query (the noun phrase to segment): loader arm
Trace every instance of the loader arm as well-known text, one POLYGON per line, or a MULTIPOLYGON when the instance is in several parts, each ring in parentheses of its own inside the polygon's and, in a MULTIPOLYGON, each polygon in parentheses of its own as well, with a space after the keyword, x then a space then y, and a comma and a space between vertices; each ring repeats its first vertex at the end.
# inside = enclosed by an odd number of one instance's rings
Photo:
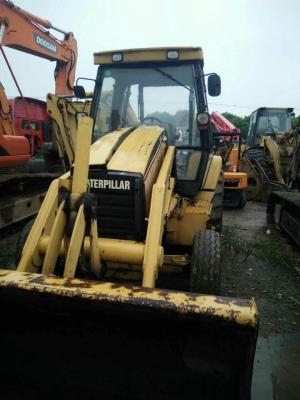
MULTIPOLYGON (((88 187, 87 182, 88 178, 89 158, 92 133, 92 119, 83 116, 80 120, 77 136, 76 149, 71 184, 71 189, 68 202, 68 222, 65 215, 66 199, 60 204, 55 217, 51 224, 49 239, 45 236, 45 227, 51 218, 53 208, 58 207, 59 188, 63 186, 64 178, 54 181, 50 188, 43 204, 42 217, 37 219, 25 245, 23 256, 18 267, 19 271, 34 271, 34 255, 41 251, 42 243, 48 243, 43 264, 43 273, 54 273, 55 266, 62 242, 64 240, 66 262, 64 270, 64 277, 73 278, 75 274, 81 247, 84 245, 85 238, 84 234, 86 223, 84 216, 84 202, 78 207, 78 203, 83 194, 87 192, 88 187), (64 232, 69 224, 69 238, 64 232), (30 251, 27 247, 27 243, 35 243, 30 246, 30 251)), ((170 204, 172 192, 174 188, 174 180, 171 175, 175 151, 175 147, 169 147, 156 182, 153 187, 150 214, 145 244, 140 244, 135 247, 142 247, 143 261, 143 281, 142 286, 154 288, 158 273, 158 269, 163 263, 162 237, 170 204)), ((98 249, 98 240, 95 235, 94 241, 97 245, 98 249)), ((94 248, 90 244, 88 253, 94 248)), ((100 257, 101 243, 98 252, 100 257)), ((125 261, 127 252, 124 253, 125 261)), ((130 258, 126 261, 131 262, 130 258)))
POLYGON ((53 125, 53 131, 57 145, 57 150, 64 166, 66 156, 67 163, 70 167, 74 162, 76 141, 76 137, 78 126, 78 115, 89 115, 91 106, 91 101, 87 99, 84 102, 80 101, 72 101, 72 96, 68 97, 62 97, 52 94, 47 94, 47 111, 51 118, 53 125))
POLYGON ((273 164, 276 177, 276 179, 279 183, 283 184, 285 183, 282 176, 280 168, 280 154, 279 149, 277 144, 271 137, 267 136, 262 136, 261 141, 262 141, 262 145, 270 154, 273 164))

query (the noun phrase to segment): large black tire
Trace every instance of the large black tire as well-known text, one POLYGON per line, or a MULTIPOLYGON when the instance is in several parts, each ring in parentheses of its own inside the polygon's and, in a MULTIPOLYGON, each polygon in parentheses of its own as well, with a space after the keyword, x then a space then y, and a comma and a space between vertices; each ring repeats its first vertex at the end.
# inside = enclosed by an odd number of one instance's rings
POLYGON ((247 202, 247 199, 246 190, 242 190, 240 194, 240 198, 238 208, 242 209, 243 208, 244 208, 247 202))
POLYGON ((216 188, 212 201, 212 210, 209 222, 209 228, 213 227, 216 231, 221 233, 222 231, 223 206, 224 194, 224 173, 225 172, 221 171, 219 179, 216 188))
POLYGON ((26 224, 20 233, 17 240, 15 258, 15 266, 17 267, 21 259, 23 247, 24 247, 26 241, 34 222, 34 219, 32 219, 26 224))
POLYGON ((191 268, 190 285, 191 291, 199 293, 216 295, 220 293, 221 281, 221 240, 220 235, 217 231, 211 230, 205 230, 196 232, 193 243, 193 248, 191 264, 191 268))

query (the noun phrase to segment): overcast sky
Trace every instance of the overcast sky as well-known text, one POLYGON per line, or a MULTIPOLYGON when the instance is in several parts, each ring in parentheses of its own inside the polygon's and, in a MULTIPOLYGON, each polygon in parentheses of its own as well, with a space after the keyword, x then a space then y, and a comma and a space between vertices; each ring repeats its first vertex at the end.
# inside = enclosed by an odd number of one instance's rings
MULTIPOLYGON (((300 75, 299 71, 300 59, 299 45, 300 37, 300 1, 296 0, 129 0, 52 0, 48 2, 40 0, 15 0, 16 4, 38 16, 50 20, 53 24, 65 30, 73 32, 78 42, 78 59, 77 76, 96 77, 96 68, 93 64, 93 52, 104 50, 144 47, 169 46, 201 46, 204 52, 205 62, 205 72, 217 72, 222 78, 222 94, 216 98, 209 98, 210 111, 229 112, 240 115, 248 115, 256 108, 262 106, 271 106, 294 107, 298 115, 300 111, 300 75)), ((8 57, 22 89, 24 95, 44 99, 47 92, 54 92, 53 72, 55 64, 48 61, 13 50, 5 48, 8 57)), ((17 91, 0 54, 0 80, 3 84, 9 97, 17 96, 17 91)))

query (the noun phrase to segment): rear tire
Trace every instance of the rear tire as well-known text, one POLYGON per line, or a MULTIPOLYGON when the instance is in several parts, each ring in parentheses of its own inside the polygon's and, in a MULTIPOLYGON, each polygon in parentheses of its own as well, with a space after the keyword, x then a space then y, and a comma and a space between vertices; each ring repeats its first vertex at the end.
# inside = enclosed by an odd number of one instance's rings
POLYGON ((17 267, 21 259, 22 253, 22 251, 28 236, 30 232, 32 227, 35 220, 33 219, 32 219, 26 224, 20 233, 17 240, 15 258, 15 263, 16 267, 17 267))
POLYGON ((223 206, 224 192, 224 173, 225 172, 221 171, 219 179, 216 188, 212 201, 212 210, 209 222, 210 222, 211 227, 212 225, 216 231, 221 233, 222 231, 223 206))
POLYGON ((191 264, 191 270, 190 285, 191 291, 206 294, 219 294, 221 285, 221 240, 220 235, 217 231, 211 230, 205 230, 196 232, 193 243, 193 248, 191 264))
POLYGON ((240 194, 240 199, 238 207, 239 208, 241 209, 244 208, 247 202, 247 199, 246 190, 242 190, 240 194))

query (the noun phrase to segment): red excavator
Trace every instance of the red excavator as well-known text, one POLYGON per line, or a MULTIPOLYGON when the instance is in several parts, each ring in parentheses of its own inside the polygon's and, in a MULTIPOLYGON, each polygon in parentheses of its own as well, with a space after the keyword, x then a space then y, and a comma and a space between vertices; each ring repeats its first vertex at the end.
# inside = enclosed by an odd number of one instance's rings
POLYGON ((49 118, 46 111, 46 103, 36 99, 24 97, 11 68, 3 48, 5 46, 49 60, 56 62, 54 77, 55 81, 55 95, 71 95, 74 82, 77 58, 77 44, 73 34, 53 26, 51 22, 40 18, 18 7, 9 0, 0 0, 0 49, 18 89, 20 96, 8 101, 3 86, 0 86, 0 168, 27 165, 27 170, 34 172, 41 172, 45 170, 45 164, 40 157, 41 149, 45 139, 49 139, 49 118), (64 35, 63 40, 59 39, 49 32, 49 28, 64 35))
MULTIPOLYGON (((87 109, 80 105, 76 108, 72 98, 77 58, 77 44, 73 34, 53 26, 51 22, 40 18, 18 7, 9 0, 0 0, 0 50, 19 92, 19 96, 9 101, 1 84, 0 85, 0 228, 1 228, 36 214, 42 202, 44 194, 53 178, 64 169, 64 157, 63 139, 56 134, 64 129, 69 133, 68 108, 72 110, 72 118, 76 119, 77 112, 87 109), (54 76, 55 82, 55 95, 48 95, 45 101, 24 97, 4 50, 4 46, 52 61, 56 63, 54 76), (63 39, 59 39, 50 33, 50 29, 63 34, 63 39), (62 121, 58 127, 57 123, 57 117, 62 121), (48 109, 48 101, 51 101, 51 110, 48 109)), ((69 134, 68 141, 72 139, 69 134)))

